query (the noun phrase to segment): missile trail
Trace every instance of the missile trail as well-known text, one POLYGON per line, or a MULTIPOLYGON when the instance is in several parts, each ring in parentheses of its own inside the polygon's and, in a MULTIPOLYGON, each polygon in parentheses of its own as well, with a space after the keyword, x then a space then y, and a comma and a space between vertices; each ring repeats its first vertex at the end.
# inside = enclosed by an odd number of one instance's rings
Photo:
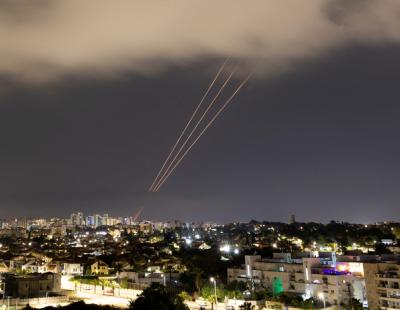
POLYGON ((199 134, 180 158, 175 164, 169 171, 167 175, 162 178, 158 185, 155 189, 155 192, 158 192, 159 190, 167 180, 172 173, 192 148, 200 138, 207 130, 213 123, 220 114, 227 106, 241 89, 248 81, 252 75, 252 73, 250 73, 242 82, 236 89, 233 93, 226 101, 223 105, 209 122, 206 126, 199 134))
POLYGON ((183 130, 177 140, 169 154, 165 160, 162 166, 150 187, 149 187, 148 191, 153 191, 154 187, 165 167, 167 163, 171 157, 179 143, 186 131, 192 121, 200 108, 202 106, 203 102, 212 88, 218 78, 223 70, 225 66, 228 61, 228 59, 226 59, 222 65, 220 67, 214 78, 208 87, 200 102, 197 106, 183 130))
POLYGON ((156 183, 155 188, 157 188, 161 181, 168 172, 171 167, 175 162, 182 151, 187 144, 194 133, 204 118, 208 113, 210 109, 218 98, 228 83, 231 79, 236 70, 233 70, 222 85, 219 90, 202 115, 193 128, 190 133, 181 146, 171 162, 170 162, 168 166, 164 171, 157 182, 156 183))

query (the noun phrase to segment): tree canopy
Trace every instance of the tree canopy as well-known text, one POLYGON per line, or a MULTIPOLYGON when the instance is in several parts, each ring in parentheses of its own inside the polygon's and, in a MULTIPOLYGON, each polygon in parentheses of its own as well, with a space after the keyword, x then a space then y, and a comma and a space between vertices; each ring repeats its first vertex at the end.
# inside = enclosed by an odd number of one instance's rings
POLYGON ((147 310, 151 309, 164 310, 190 310, 184 303, 182 297, 173 291, 167 291, 163 285, 157 284, 152 284, 149 288, 145 289, 142 293, 136 300, 131 302, 129 309, 132 310, 147 310))

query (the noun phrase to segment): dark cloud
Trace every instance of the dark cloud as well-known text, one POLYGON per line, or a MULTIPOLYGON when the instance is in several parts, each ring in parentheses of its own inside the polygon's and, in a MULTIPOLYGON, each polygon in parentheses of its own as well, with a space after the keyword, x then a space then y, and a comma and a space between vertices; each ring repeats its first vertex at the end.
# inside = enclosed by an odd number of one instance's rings
POLYGON ((260 75, 268 75, 290 69, 293 63, 310 60, 350 44, 383 44, 399 42, 400 36, 400 2, 396 0, 348 0, 344 1, 328 0, 301 1, 295 0, 257 0, 247 3, 227 0, 190 2, 186 1, 108 1, 104 0, 88 1, 75 0, 63 1, 7 1, 1 1, 0 23, 0 75, 26 82, 45 82, 72 75, 101 76, 112 76, 131 73, 150 74, 173 65, 186 65, 207 57, 232 57, 249 66, 257 68, 260 75))

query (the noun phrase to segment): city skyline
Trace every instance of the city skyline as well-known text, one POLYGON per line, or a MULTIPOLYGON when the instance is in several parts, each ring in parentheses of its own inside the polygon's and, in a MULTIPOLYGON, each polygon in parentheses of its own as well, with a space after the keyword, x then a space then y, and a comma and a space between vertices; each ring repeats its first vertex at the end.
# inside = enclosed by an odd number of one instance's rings
MULTIPOLYGON (((175 14, 162 5, 148 20, 134 20, 148 27, 128 27, 132 17, 123 14, 127 8, 100 3, 97 11, 76 16, 76 27, 84 29, 79 33, 57 21, 71 20, 71 12, 81 12, 76 1, 51 6, 46 0, 37 6, 6 1, 2 5, 0 27, 10 31, 0 45, 8 51, 0 61, 0 172, 0 211, 4 217, 62 216, 72 212, 130 214, 145 205, 145 216, 160 220, 173 220, 230 222, 256 220, 286 221, 292 213, 301 221, 328 222, 332 220, 365 223, 398 219, 400 162, 399 87, 400 72, 398 19, 391 13, 399 9, 396 2, 319 1, 298 7, 295 1, 289 1, 290 11, 277 0, 268 8, 260 1, 244 15, 240 6, 231 6, 232 16, 225 16, 214 30, 199 27, 201 19, 191 10, 186 17, 179 9, 175 14), (198 142, 159 191, 154 194, 148 190, 170 149, 221 64, 227 57, 239 69, 233 80, 238 83, 252 70, 254 75, 228 108, 198 142), (114 20, 113 27, 98 26, 104 31, 102 39, 90 39, 90 28, 96 26, 96 17, 114 20), (280 20, 266 19, 276 9, 284 18, 284 28, 280 20), (193 18, 186 31, 170 21, 187 22, 188 15, 193 18), (53 35, 52 27, 70 39, 71 45, 53 35), (16 25, 22 19, 30 30, 22 33, 16 25), (247 16, 252 16, 252 27, 237 27, 236 20, 243 26, 250 22, 247 16), (41 39, 41 45, 31 41, 30 37, 41 39)), ((213 13, 202 3, 197 9, 212 21, 220 20, 218 14, 226 8, 217 4, 213 13)), ((153 10, 150 4, 140 9, 153 10)))

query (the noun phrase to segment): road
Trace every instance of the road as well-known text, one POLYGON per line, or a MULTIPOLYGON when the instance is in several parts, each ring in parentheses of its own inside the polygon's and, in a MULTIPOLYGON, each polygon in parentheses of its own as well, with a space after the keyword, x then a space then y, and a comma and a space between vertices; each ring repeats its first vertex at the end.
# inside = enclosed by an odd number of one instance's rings
POLYGON ((90 304, 106 305, 110 305, 123 308, 127 308, 129 305, 130 299, 118 297, 102 295, 93 294, 84 292, 76 292, 75 296, 76 296, 77 299, 82 299, 85 303, 90 304))

